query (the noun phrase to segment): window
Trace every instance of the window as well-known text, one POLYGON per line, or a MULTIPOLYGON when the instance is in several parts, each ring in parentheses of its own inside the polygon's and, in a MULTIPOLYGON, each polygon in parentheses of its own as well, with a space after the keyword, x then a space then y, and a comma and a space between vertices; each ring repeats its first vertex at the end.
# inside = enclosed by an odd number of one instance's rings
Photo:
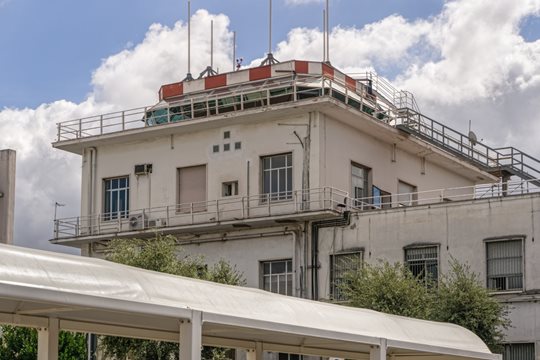
MULTIPOLYGON (((262 157, 262 194, 268 194, 271 200, 284 200, 292 198, 292 153, 284 154, 262 157)), ((263 201, 267 200, 263 197, 263 201)))
POLYGON ((497 241, 490 241, 486 242, 487 258, 487 288, 498 291, 517 290, 523 289, 523 242, 521 237, 517 239, 513 239, 497 241))
POLYGON ((417 246, 405 248, 405 264, 417 279, 427 284, 433 281, 435 284, 438 280, 438 246, 417 246))
POLYGON ((226 182, 222 183, 222 196, 225 197, 238 195, 238 181, 234 181, 232 182, 226 182))
POLYGON ((363 251, 356 251, 347 253, 333 254, 330 258, 330 267, 331 271, 330 278, 330 286, 331 298, 335 300, 346 300, 346 297, 341 288, 341 284, 345 283, 345 277, 347 273, 361 269, 363 258, 363 251))
POLYGON ((512 344, 504 344, 503 356, 503 360, 535 360, 535 343, 514 343, 512 344))
POLYGON ((235 142, 235 150, 237 150, 241 149, 241 142, 235 142))
POLYGON ((391 194, 375 186, 372 187, 373 206, 378 209, 386 209, 391 208, 391 194))
POLYGON ((215 153, 219 152, 219 145, 213 145, 213 152, 215 153))
POLYGON ((104 180, 104 211, 103 220, 107 221, 119 218, 127 218, 129 213, 129 176, 105 179, 104 180))
POLYGON ((225 139, 229 139, 230 137, 230 131, 224 131, 223 135, 224 134, 223 138, 225 139))
POLYGON ((370 199, 366 199, 370 196, 368 184, 369 180, 368 180, 370 169, 360 165, 353 163, 351 165, 351 182, 352 188, 351 193, 355 199, 354 206, 362 208, 366 204, 370 204, 370 199))
POLYGON ((201 165, 199 166, 194 166, 181 168, 177 169, 178 175, 178 203, 177 212, 187 212, 196 211, 194 212, 206 211, 206 165, 201 165))
POLYGON ((400 181, 398 183, 398 202, 399 206, 411 206, 416 205, 417 201, 417 187, 413 185, 400 181))
POLYGON ((223 149, 225 151, 229 151, 230 149, 230 145, 231 144, 228 143, 224 144, 223 149))
POLYGON ((262 284, 262 289, 268 291, 279 294, 293 296, 293 282, 292 259, 285 259, 287 260, 269 261, 261 262, 262 284))

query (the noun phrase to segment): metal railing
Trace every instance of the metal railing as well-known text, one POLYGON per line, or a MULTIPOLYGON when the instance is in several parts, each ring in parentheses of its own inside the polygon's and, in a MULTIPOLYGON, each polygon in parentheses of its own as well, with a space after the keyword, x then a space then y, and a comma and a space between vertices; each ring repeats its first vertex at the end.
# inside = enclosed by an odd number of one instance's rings
POLYGON ((445 150, 470 162, 487 172, 496 173, 504 170, 525 180, 532 180, 536 181, 536 185, 540 185, 537 179, 540 178, 540 160, 537 159, 513 147, 497 148, 493 148, 479 142, 473 141, 466 135, 450 128, 440 123, 409 108, 399 109, 394 125, 398 128, 417 136, 432 143, 445 150))
POLYGON ((364 73, 355 73, 356 77, 361 76, 358 80, 368 87, 374 94, 386 99, 395 109, 409 108, 417 112, 420 112, 413 94, 407 91, 397 89, 391 82, 373 72, 366 72, 364 73))
POLYGON ((229 89, 220 89, 199 94, 188 95, 185 99, 169 103, 162 103, 155 105, 94 116, 57 123, 57 142, 72 140, 123 132, 129 130, 162 125, 246 110, 290 102, 294 102, 316 97, 331 97, 347 104, 367 114, 379 114, 378 110, 391 111, 391 106, 381 101, 375 96, 368 93, 367 87, 360 87, 356 90, 352 90, 350 86, 338 80, 333 80, 323 76, 297 75, 270 79, 265 81, 251 83, 229 89))
POLYGON ((348 200, 349 206, 352 211, 361 211, 387 209, 405 207, 420 205, 427 205, 457 201, 470 200, 476 200, 494 198, 498 198, 515 195, 522 195, 536 193, 540 193, 540 186, 537 184, 539 179, 513 181, 462 187, 457 187, 438 189, 409 193, 405 193, 377 196, 366 197, 348 200))
POLYGON ((178 204, 133 210, 126 212, 98 214, 54 220, 54 239, 120 233, 157 228, 190 226, 195 225, 212 224, 231 221, 240 223, 244 220, 277 216, 295 215, 304 213, 320 211, 335 211, 340 212, 348 209, 348 193, 331 187, 325 187, 313 189, 254 195, 242 197, 226 198, 208 201, 178 204))

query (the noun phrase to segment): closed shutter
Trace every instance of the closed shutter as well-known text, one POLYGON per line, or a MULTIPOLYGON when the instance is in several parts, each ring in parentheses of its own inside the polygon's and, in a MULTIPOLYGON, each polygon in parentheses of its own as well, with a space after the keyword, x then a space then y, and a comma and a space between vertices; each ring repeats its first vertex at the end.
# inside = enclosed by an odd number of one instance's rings
POLYGON ((198 211, 206 211, 206 193, 207 195, 206 186, 206 165, 202 165, 200 166, 195 166, 182 168, 178 169, 178 202, 180 205, 180 209, 177 209, 181 212, 198 211))

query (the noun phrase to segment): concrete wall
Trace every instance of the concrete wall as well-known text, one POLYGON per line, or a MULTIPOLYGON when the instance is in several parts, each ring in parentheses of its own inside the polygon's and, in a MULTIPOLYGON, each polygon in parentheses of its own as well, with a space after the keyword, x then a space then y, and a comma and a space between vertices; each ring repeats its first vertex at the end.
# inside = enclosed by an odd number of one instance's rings
POLYGON ((311 134, 309 166, 309 188, 328 186, 351 192, 351 162, 356 162, 372 169, 373 184, 396 195, 399 180, 416 185, 420 191, 425 190, 474 185, 474 181, 429 161, 422 168, 422 156, 397 149, 396 160, 392 161, 392 143, 385 143, 345 124, 316 112, 296 116, 263 121, 239 123, 220 128, 209 128, 205 130, 149 139, 131 143, 104 145, 97 147, 94 201, 93 212, 89 205, 91 174, 91 151, 87 149, 83 157, 83 163, 81 215, 103 212, 103 179, 120 176, 130 176, 130 210, 171 205, 177 202, 177 168, 198 165, 207 165, 207 200, 221 199, 221 186, 223 182, 238 181, 240 196, 262 194, 260 160, 262 156, 291 152, 293 156, 293 190, 302 189, 302 171, 304 159, 304 150, 296 135, 304 142, 307 132, 307 124, 311 123, 311 134), (134 175, 134 164, 153 164, 153 174, 141 176, 134 175), (235 142, 241 142, 241 150, 234 150, 235 142), (225 131, 230 131, 230 139, 222 138, 225 131), (220 152, 213 153, 213 145, 219 146, 220 152), (231 149, 223 151, 223 144, 229 144, 231 149))
POLYGON ((13 244, 13 238, 14 214, 15 198, 15 182, 16 160, 16 152, 13 150, 0 150, 0 243, 13 244))

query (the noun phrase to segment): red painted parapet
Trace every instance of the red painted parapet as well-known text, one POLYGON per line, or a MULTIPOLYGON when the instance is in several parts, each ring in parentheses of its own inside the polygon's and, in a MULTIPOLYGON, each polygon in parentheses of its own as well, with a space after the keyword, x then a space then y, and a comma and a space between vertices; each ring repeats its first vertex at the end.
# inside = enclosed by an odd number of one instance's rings
POLYGON ((249 82, 262 80, 285 75, 289 72, 290 73, 313 75, 322 75, 331 80, 337 80, 347 85, 347 88, 352 91, 360 91, 361 84, 354 79, 346 75, 330 65, 325 63, 309 61, 292 60, 285 62, 262 66, 216 75, 190 81, 168 84, 162 86, 159 92, 159 100, 177 100, 184 95, 197 92, 249 82))

